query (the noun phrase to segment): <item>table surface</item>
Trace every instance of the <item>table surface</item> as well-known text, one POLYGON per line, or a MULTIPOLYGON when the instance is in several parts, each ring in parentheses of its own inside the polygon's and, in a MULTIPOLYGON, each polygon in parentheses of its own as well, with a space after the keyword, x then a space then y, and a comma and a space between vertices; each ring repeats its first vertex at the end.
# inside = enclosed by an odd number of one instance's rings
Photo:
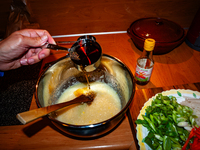
MULTIPOLYGON (((127 115, 122 123, 113 131, 107 135, 98 139, 88 140, 79 140, 73 139, 60 132, 53 126, 51 124, 47 118, 43 118, 26 125, 4 126, 0 126, 0 139, 5 139, 0 141, 0 149, 65 149, 106 149, 137 149, 137 140, 135 140, 135 126, 134 122, 138 115, 140 110, 145 102, 151 97, 157 93, 170 89, 176 89, 181 88, 186 89, 190 89, 198 91, 200 90, 200 70, 200 52, 194 50, 187 46, 185 42, 172 51, 163 55, 154 55, 154 59, 155 63, 152 75, 151 80, 146 86, 140 86, 136 85, 136 92, 129 110, 131 116, 127 115)), ((120 34, 114 34, 96 35, 97 42, 102 46, 103 53, 111 55, 119 59, 129 67, 133 74, 135 73, 136 61, 142 52, 136 48, 129 36, 125 33, 120 34)), ((64 56, 65 53, 58 51, 52 51, 51 55, 47 59, 43 60, 43 65, 64 56)), ((56 38, 55 41, 71 41, 77 40, 77 37, 65 37, 61 38, 56 38)), ((30 108, 31 109, 37 108, 34 98, 33 98, 30 108)), ((67 47, 71 47, 71 45, 62 45, 67 47)))

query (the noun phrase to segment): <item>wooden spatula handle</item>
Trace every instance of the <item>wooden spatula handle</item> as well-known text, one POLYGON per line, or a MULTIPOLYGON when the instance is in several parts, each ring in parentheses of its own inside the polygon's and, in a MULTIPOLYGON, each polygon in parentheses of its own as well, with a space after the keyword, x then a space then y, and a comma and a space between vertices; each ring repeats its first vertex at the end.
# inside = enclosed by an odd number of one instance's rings
POLYGON ((65 107, 76 103, 89 102, 90 102, 94 99, 91 99, 88 97, 84 95, 82 95, 70 101, 66 102, 53 105, 49 106, 36 109, 24 112, 17 114, 17 118, 21 123, 26 124, 30 122, 46 115, 52 112, 65 107))

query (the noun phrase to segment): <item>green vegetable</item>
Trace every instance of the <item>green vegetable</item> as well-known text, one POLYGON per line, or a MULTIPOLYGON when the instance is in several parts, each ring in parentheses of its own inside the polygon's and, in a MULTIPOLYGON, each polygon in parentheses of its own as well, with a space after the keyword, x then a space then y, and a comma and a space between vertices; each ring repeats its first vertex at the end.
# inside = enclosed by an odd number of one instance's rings
POLYGON ((143 142, 144 142, 152 149, 154 149, 154 147, 152 143, 152 140, 147 136, 148 137, 144 138, 143 142))
POLYGON ((162 146, 160 145, 159 145, 156 150, 163 150, 162 146))
POLYGON ((163 139, 160 135, 156 134, 155 133, 155 138, 156 138, 161 141, 163 141, 163 139))
POLYGON ((197 116, 193 115, 193 112, 191 108, 178 104, 176 98, 172 96, 163 96, 162 94, 158 94, 154 100, 153 99, 151 106, 146 107, 146 113, 147 114, 143 115, 142 114, 143 120, 140 119, 136 120, 136 124, 140 124, 147 128, 149 132, 147 136, 143 139, 143 142, 147 144, 151 149, 156 150, 180 150, 184 144, 188 137, 189 133, 190 132, 186 130, 190 130, 193 126, 197 126, 195 120, 197 116))
POLYGON ((171 141, 169 137, 168 136, 164 136, 163 141, 163 149, 166 150, 171 150, 171 141))
POLYGON ((143 115, 143 118, 147 121, 149 125, 153 130, 154 131, 156 132, 156 129, 154 123, 147 117, 143 115))

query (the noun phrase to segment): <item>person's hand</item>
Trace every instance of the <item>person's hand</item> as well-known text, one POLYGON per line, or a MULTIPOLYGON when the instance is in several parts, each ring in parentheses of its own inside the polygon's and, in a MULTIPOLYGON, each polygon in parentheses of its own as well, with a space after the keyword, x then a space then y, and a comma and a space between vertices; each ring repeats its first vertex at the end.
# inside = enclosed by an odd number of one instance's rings
POLYGON ((7 38, 4 40, 0 42, 0 70, 3 71, 14 69, 21 67, 23 65, 29 65, 34 64, 38 62, 49 55, 51 50, 47 49, 42 49, 39 47, 43 45, 47 42, 52 44, 56 44, 54 40, 51 36, 46 30, 32 29, 23 29, 25 30, 20 30, 13 33, 7 38))

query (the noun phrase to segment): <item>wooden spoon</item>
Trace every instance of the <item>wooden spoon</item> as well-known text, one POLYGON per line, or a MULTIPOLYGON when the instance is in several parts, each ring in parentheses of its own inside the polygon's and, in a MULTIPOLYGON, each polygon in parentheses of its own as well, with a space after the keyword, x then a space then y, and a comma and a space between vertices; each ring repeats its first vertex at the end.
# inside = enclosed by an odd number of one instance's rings
POLYGON ((52 112, 65 107, 73 104, 80 103, 88 102, 92 102, 95 96, 96 95, 91 94, 89 95, 85 95, 83 94, 70 101, 68 101, 66 102, 53 105, 52 105, 45 107, 40 108, 28 111, 17 114, 17 118, 21 123, 26 124, 37 119, 46 115, 52 112))

